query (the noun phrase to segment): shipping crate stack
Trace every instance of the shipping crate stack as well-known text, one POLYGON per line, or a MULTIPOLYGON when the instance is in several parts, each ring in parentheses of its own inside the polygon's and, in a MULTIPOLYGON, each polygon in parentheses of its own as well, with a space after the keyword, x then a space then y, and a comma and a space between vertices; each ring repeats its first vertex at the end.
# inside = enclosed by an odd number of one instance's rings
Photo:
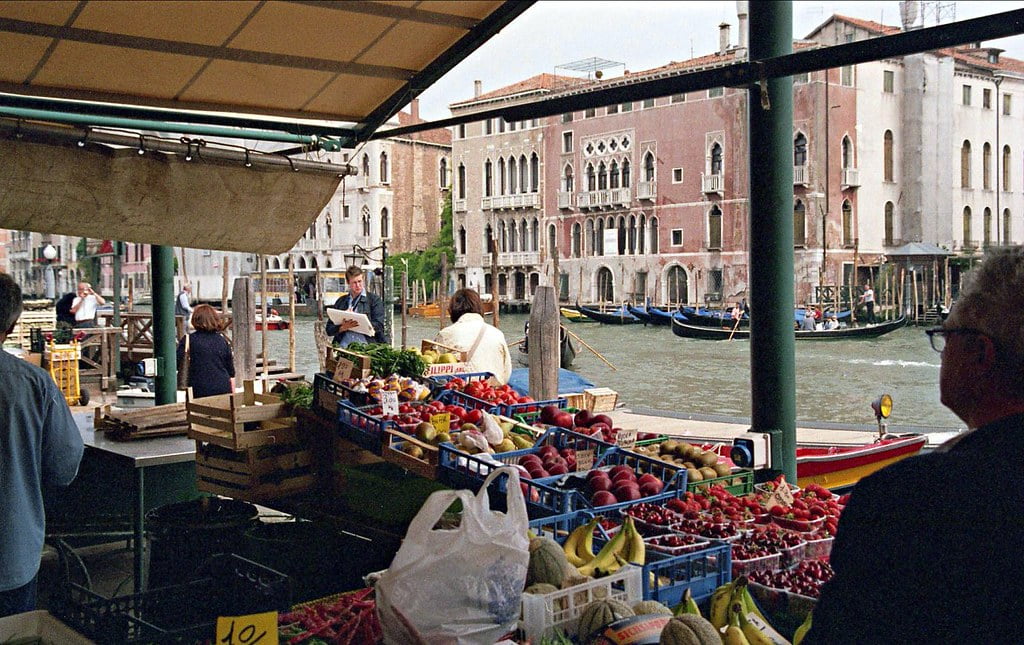
POLYGON ((189 428, 185 403, 174 403, 135 410, 113 410, 110 405, 103 405, 96 408, 94 414, 94 430, 104 432, 109 439, 123 441, 181 435, 186 435, 189 428))
POLYGON ((244 381, 244 392, 188 400, 186 407, 189 426, 188 436, 196 441, 197 488, 202 491, 252 502, 263 502, 306 492, 316 484, 316 468, 308 435, 298 432, 295 419, 290 408, 276 395, 254 393, 253 381, 244 381))

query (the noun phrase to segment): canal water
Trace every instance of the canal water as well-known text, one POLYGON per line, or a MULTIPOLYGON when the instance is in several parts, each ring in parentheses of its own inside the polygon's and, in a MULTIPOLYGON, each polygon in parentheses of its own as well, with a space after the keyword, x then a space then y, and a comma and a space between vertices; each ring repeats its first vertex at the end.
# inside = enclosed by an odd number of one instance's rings
MULTIPOLYGON (((620 402, 686 414, 750 418, 750 357, 748 340, 710 341, 677 338, 670 328, 638 325, 610 326, 593 323, 566 323, 566 327, 589 344, 618 369, 613 370, 580 344, 573 369, 598 385, 617 390, 620 402)), ((877 339, 833 341, 805 341, 796 343, 797 395, 797 416, 799 424, 874 424, 870 402, 883 392, 891 394, 895 402, 890 422, 893 427, 918 426, 943 431, 964 427, 962 422, 940 404, 938 386, 940 358, 930 347, 922 327, 906 327, 877 339)), ((312 329, 314 319, 299 317, 296 326, 296 370, 311 379, 318 366, 312 329)), ((407 343, 418 345, 422 338, 432 339, 439 327, 438 319, 409 318, 407 343)), ((286 365, 288 358, 288 333, 284 331, 267 332, 270 357, 286 365)), ((500 326, 510 343, 523 337, 523 329, 529 315, 506 315, 500 317, 500 326)), ((516 348, 512 348, 513 367, 519 367, 516 348)), ((400 320, 396 317, 395 337, 400 340, 400 320)), ((261 341, 256 335, 257 352, 261 341)))

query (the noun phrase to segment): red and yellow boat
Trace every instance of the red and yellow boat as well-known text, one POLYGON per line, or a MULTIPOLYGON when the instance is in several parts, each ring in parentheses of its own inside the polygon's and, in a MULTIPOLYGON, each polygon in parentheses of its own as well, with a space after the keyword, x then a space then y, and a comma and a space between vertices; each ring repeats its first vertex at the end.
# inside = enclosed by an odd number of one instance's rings
POLYGON ((864 445, 820 445, 810 444, 798 445, 796 453, 798 485, 802 488, 812 483, 831 489, 851 486, 861 479, 891 464, 919 453, 928 441, 924 434, 907 434, 909 435, 889 436, 864 445))

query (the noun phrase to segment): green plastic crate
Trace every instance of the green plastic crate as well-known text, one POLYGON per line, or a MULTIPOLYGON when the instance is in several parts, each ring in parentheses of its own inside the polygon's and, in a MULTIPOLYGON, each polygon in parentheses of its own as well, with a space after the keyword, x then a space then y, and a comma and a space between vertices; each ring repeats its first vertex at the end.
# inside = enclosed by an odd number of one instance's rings
POLYGON ((736 496, 739 497, 752 493, 754 489, 754 475, 752 470, 740 470, 729 475, 715 478, 702 480, 698 482, 691 482, 687 484, 687 492, 697 492, 710 486, 716 484, 723 486, 727 491, 736 496))

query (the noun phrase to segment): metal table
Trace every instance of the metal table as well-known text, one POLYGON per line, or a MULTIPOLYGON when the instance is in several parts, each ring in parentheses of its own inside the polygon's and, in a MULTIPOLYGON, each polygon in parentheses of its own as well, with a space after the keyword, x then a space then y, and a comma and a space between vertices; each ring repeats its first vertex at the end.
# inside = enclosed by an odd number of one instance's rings
MULTIPOLYGON (((184 501, 199 496, 195 486, 195 442, 185 437, 165 437, 123 442, 108 440, 104 434, 95 432, 92 415, 84 413, 73 414, 86 446, 79 477, 73 483, 68 505, 72 507, 83 502, 88 503, 83 509, 105 505, 116 507, 131 506, 134 560, 133 573, 136 592, 145 589, 144 552, 145 546, 145 515, 149 508, 174 501, 184 501), (121 483, 128 483, 131 494, 129 498, 122 495, 121 483), (147 475, 150 480, 147 492, 147 475)), ((82 509, 68 508, 72 513, 82 509)))

